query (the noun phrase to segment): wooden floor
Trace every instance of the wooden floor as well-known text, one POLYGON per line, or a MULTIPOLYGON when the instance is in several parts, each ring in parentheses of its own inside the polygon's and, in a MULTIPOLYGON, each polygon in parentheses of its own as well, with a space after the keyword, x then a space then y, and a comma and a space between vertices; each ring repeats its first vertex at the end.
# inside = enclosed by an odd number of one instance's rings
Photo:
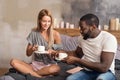
POLYGON ((0 76, 4 75, 7 71, 8 73, 8 68, 0 68, 0 76))

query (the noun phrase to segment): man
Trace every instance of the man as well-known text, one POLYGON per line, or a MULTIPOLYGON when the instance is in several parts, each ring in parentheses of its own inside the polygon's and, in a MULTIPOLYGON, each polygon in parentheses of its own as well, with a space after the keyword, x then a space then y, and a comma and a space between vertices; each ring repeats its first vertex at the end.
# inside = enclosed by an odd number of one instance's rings
POLYGON ((79 24, 80 28, 80 32, 82 36, 79 37, 79 45, 75 51, 72 51, 76 54, 74 56, 72 55, 67 57, 65 60, 68 64, 72 64, 77 63, 83 66, 83 69, 80 71, 69 76, 68 76, 66 80, 115 80, 114 63, 114 58, 117 48, 117 42, 115 37, 111 34, 105 31, 98 30, 99 20, 97 16, 93 14, 85 14, 80 20, 79 24))

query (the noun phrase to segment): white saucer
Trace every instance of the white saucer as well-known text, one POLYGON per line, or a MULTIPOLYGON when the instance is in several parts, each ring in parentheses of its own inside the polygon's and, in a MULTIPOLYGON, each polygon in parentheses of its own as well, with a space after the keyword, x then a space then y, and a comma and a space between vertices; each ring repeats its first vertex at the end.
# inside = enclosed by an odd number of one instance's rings
POLYGON ((63 60, 57 57, 55 59, 59 61, 61 60, 63 60))
POLYGON ((35 53, 44 54, 48 54, 48 51, 34 51, 35 53))

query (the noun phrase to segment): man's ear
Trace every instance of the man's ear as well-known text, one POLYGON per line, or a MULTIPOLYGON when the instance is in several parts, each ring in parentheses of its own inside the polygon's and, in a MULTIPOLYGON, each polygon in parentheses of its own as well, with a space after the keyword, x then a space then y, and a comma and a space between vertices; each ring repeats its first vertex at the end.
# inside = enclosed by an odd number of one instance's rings
POLYGON ((97 28, 94 24, 92 27, 91 25, 91 30, 93 30, 97 28))

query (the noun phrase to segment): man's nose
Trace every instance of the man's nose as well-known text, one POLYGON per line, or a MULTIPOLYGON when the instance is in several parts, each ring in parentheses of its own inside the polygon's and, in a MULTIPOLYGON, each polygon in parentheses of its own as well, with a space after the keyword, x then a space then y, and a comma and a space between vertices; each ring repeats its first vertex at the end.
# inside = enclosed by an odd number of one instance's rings
POLYGON ((84 31, 80 30, 80 33, 83 34, 83 32, 84 31))

